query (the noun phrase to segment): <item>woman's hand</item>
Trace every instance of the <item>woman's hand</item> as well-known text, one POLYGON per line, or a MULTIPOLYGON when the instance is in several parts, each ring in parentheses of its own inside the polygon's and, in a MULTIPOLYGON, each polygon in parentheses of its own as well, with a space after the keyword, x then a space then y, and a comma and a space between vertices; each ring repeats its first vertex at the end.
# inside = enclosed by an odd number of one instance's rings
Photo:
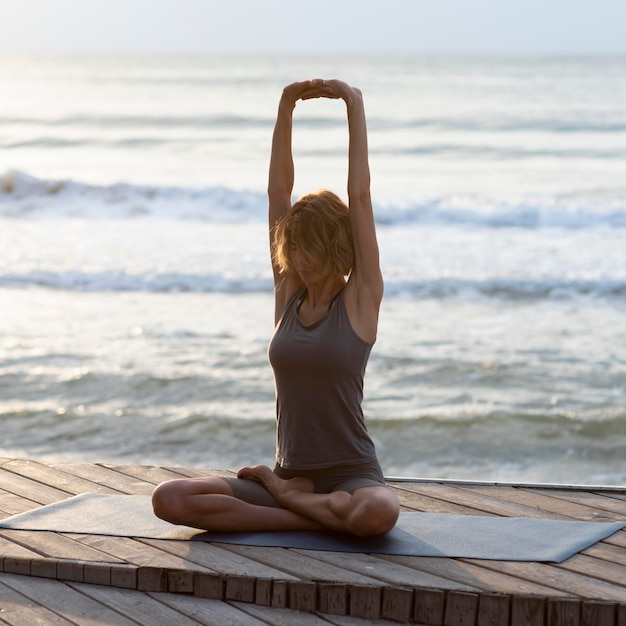
POLYGON ((293 108, 298 100, 305 100, 317 98, 342 99, 348 104, 356 99, 362 99, 362 94, 359 88, 352 87, 343 81, 335 79, 326 80, 322 79, 309 80, 291 83, 284 88, 281 101, 285 104, 290 104, 293 108))
POLYGON ((324 97, 329 98, 336 98, 340 96, 335 96, 333 90, 328 81, 320 79, 313 79, 304 81, 291 83, 284 88, 282 94, 281 103, 287 104, 294 107, 298 100, 305 100, 324 97))
POLYGON ((325 86, 329 86, 332 91, 332 97, 345 100, 344 101, 348 104, 356 98, 362 99, 362 93, 360 89, 353 87, 342 81, 334 79, 324 81, 325 86))

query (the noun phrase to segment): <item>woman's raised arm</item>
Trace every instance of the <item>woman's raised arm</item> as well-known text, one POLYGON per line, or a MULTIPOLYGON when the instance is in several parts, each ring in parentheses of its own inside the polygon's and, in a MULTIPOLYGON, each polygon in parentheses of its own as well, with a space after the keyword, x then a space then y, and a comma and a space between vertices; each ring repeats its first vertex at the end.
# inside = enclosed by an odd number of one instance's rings
POLYGON ((337 80, 325 81, 333 90, 335 96, 344 100, 346 104, 349 136, 348 159, 348 180, 347 187, 355 258, 354 267, 349 281, 347 295, 350 315, 354 328, 363 338, 373 341, 376 336, 379 309, 383 294, 383 282, 379 260, 379 253, 370 190, 370 177, 366 120, 363 99, 361 91, 337 80))
MULTIPOLYGON (((270 254, 272 254, 272 245, 275 227, 280 218, 291 208, 291 198, 294 182, 294 167, 292 153, 292 125, 293 111, 298 100, 303 100, 322 97, 335 97, 325 81, 316 79, 293 83, 285 87, 282 93, 273 134, 268 183, 269 209, 268 213, 270 244, 270 254)), ((281 274, 272 256, 272 264, 276 297, 275 306, 276 322, 281 313, 286 300, 293 291, 293 283, 299 280, 297 276, 286 276, 281 274)))

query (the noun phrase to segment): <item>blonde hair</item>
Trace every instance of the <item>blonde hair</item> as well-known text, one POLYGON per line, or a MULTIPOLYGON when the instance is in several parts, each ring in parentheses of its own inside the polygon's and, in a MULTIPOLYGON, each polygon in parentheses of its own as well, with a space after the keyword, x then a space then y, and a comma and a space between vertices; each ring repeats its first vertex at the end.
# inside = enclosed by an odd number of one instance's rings
POLYGON ((297 248, 307 262, 324 270, 329 270, 337 275, 346 276, 351 272, 354 262, 354 254, 352 234, 348 206, 335 194, 327 189, 303 195, 275 225, 273 243, 273 259, 283 273, 295 271, 292 256, 292 248, 297 248))

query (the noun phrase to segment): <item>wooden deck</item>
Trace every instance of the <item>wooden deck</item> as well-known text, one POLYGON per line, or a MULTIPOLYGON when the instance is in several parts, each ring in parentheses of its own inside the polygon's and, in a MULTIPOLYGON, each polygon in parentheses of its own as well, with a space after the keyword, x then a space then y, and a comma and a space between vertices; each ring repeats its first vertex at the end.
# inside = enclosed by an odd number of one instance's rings
MULTIPOLYGON (((365 623, 412 623, 442 626, 626 626, 626 529, 560 564, 553 564, 335 553, 289 549, 9 530, 0 530, 0 623, 30 624, 317 624, 349 626, 365 623)), ((405 510, 598 521, 626 521, 626 490, 527 485, 521 486, 421 481, 392 483, 405 510)), ((121 494, 149 494, 157 483, 171 478, 222 473, 197 469, 78 463, 48 463, 0 458, 0 517, 5 517, 86 492, 121 494)))

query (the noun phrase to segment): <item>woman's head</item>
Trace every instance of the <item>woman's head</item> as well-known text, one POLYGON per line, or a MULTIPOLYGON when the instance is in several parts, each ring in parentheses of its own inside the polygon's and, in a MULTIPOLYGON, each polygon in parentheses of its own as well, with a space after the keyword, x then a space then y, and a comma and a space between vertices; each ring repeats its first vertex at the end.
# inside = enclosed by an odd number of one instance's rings
POLYGON ((278 222, 274 231, 273 252, 275 262, 283 272, 295 271, 294 256, 296 251, 310 265, 320 270, 343 276, 348 275, 352 269, 354 261, 353 243, 348 206, 335 194, 327 189, 303 195, 278 222))

